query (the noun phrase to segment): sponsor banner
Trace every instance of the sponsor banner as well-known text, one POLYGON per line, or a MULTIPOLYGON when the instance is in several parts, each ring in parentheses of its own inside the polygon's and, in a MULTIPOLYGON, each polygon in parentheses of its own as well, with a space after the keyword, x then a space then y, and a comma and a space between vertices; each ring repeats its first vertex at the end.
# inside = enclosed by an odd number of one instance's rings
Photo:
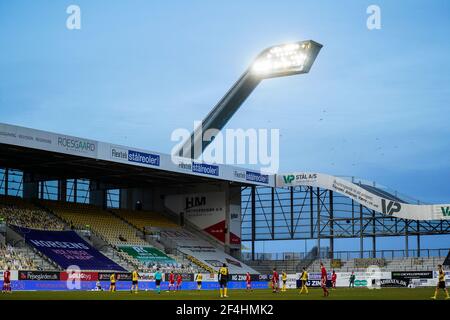
MULTIPOLYGON (((16 280, 18 280, 18 270, 10 270, 10 279, 11 281, 16 280)), ((3 281, 4 279, 4 271, 2 270, 0 270, 0 281, 3 281)))
POLYGON ((28 244, 49 258, 61 267, 65 269, 74 265, 83 270, 111 270, 124 271, 124 269, 95 249, 84 240, 74 231, 49 231, 29 229, 25 228, 13 227, 18 233, 23 235, 27 244, 28 244))
POLYGON ((391 274, 392 279, 429 279, 433 278, 433 271, 392 271, 391 274))
POLYGON ((19 271, 18 275, 18 279, 21 280, 36 280, 40 281, 45 280, 51 280, 53 281, 60 280, 60 272, 56 271, 19 271))
MULTIPOLYGON (((307 280, 307 286, 309 287, 318 288, 316 287, 321 287, 321 280, 307 280)), ((290 286, 292 287, 289 288, 301 288, 301 282, 298 278, 296 281, 295 279, 295 287, 290 286)), ((327 280, 327 287, 331 287, 331 280, 327 280)))
MULTIPOLYGON (((132 279, 132 273, 124 272, 115 272, 116 276, 116 281, 131 281, 132 279)), ((112 274, 112 272, 99 272, 98 275, 98 280, 103 281, 109 281, 112 274)))
POLYGON ((410 280, 408 279, 400 280, 402 279, 381 279, 380 282, 380 286, 383 287, 408 287, 410 280))
POLYGON ((128 150, 128 161, 137 163, 145 165, 156 166, 160 166, 160 157, 159 155, 141 152, 138 151, 128 150))
POLYGON ((203 175, 219 176, 219 166, 215 165, 212 165, 203 163, 199 163, 193 162, 192 165, 192 172, 196 173, 205 174, 203 175))
POLYGON ((435 205, 433 206, 434 212, 436 216, 441 216, 445 218, 450 218, 450 204, 446 204, 448 205, 435 205))
MULTIPOLYGON (((13 291, 68 291, 67 281, 34 281, 30 280, 26 281, 20 281, 14 280, 11 284, 13 291)), ((80 281, 80 287, 71 290, 92 291, 96 291, 96 281, 80 281)), ((202 290, 219 290, 219 285, 218 281, 203 281, 202 290)), ((139 281, 139 290, 155 290, 155 281, 139 281)), ((120 281, 116 283, 116 289, 119 291, 124 291, 129 292, 131 283, 131 281, 120 281)), ((246 289, 246 283, 241 281, 230 281, 228 284, 228 288, 232 290, 235 289, 246 289)), ((197 290, 197 283, 194 281, 183 281, 181 289, 184 290, 197 290)), ((269 289, 269 283, 265 281, 263 282, 252 282, 252 289, 269 289)), ((107 291, 109 287, 109 280, 107 281, 100 281, 102 289, 107 291)), ((161 290, 168 290, 168 281, 161 282, 161 290)), ((2 280, 0 280, 0 285, 2 285, 2 280)))
POLYGON ((202 174, 227 180, 240 182, 244 182, 248 184, 261 185, 267 185, 274 186, 275 176, 272 174, 265 174, 260 172, 247 170, 229 165, 205 164, 199 163, 188 158, 174 157, 170 157, 169 162, 162 160, 164 169, 189 174, 202 174))
POLYGON ((141 262, 146 263, 150 262, 152 263, 173 264, 177 262, 171 258, 161 251, 153 247, 135 246, 119 246, 119 249, 123 251, 132 257, 141 262))
POLYGON ((192 223, 221 242, 225 242, 225 208, 226 204, 225 197, 225 192, 213 192, 209 193, 202 193, 178 195, 169 195, 165 197, 165 206, 176 213, 183 213, 185 219, 192 223))
POLYGON ((234 178, 235 178, 242 181, 251 182, 255 182, 261 184, 265 184, 265 185, 269 184, 270 180, 269 175, 257 172, 245 170, 241 170, 237 169, 233 171, 234 178))
POLYGON ((98 142, 92 140, 65 135, 58 134, 11 125, 4 124, 0 124, 0 143, 4 143, 21 146, 29 148, 64 153, 78 156, 82 156, 96 158, 98 154, 98 142))
POLYGON ((90 281, 97 281, 98 279, 98 273, 96 272, 75 272, 69 273, 65 272, 61 272, 60 275, 60 280, 66 280, 70 279, 71 280, 90 281))
MULTIPOLYGON (((355 287, 359 287, 372 286, 372 280, 391 279, 391 272, 381 271, 377 271, 375 268, 375 272, 354 272, 355 277, 355 281, 354 283, 355 287)), ((350 283, 351 272, 337 272, 336 283, 336 287, 348 287, 350 283)))
POLYGON ((345 179, 325 174, 302 172, 298 173, 281 174, 276 176, 276 186, 281 187, 289 187, 299 185, 315 187, 331 190, 342 194, 367 207, 368 208, 387 215, 399 218, 415 220, 435 220, 450 219, 450 204, 430 205, 422 205, 405 203, 395 200, 387 199, 345 179))
POLYGON ((161 158, 159 154, 145 152, 133 150, 127 148, 116 146, 110 146, 110 156, 112 160, 116 160, 122 162, 130 162, 145 166, 160 167, 161 158))
MULTIPOLYGON (((232 282, 233 281, 246 281, 246 274, 232 274, 230 278, 232 282)), ((251 281, 261 281, 260 276, 259 274, 250 274, 251 281)))

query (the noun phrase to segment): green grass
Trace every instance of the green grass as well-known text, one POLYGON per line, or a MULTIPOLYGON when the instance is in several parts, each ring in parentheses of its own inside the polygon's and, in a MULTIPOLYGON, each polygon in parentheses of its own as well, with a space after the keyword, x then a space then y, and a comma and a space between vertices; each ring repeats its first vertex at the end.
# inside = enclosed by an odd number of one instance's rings
MULTIPOLYGON (((229 290, 229 298, 225 299, 220 298, 218 291, 197 291, 161 292, 161 294, 151 291, 146 292, 142 291, 137 294, 123 291, 113 293, 107 292, 77 291, 65 291, 61 292, 51 291, 17 291, 10 294, 0 294, 0 300, 429 300, 434 293, 434 288, 417 288, 413 289, 405 288, 385 288, 377 290, 370 290, 366 288, 351 289, 347 288, 339 288, 335 290, 330 290, 330 296, 326 298, 322 297, 322 290, 319 288, 311 288, 308 295, 303 294, 299 296, 299 291, 292 289, 285 292, 275 294, 268 290, 264 289, 247 292, 244 290, 229 290)), ((439 300, 444 300, 443 293, 440 293, 439 300)))

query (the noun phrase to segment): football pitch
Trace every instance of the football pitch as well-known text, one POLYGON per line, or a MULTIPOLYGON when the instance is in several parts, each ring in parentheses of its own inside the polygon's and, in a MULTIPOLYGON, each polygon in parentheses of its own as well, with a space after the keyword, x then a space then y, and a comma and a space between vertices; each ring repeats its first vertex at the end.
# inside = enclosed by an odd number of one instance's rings
MULTIPOLYGON (((385 288, 372 290, 365 288, 350 289, 348 288, 339 288, 335 290, 330 290, 330 296, 326 298, 322 296, 322 290, 317 288, 311 288, 308 295, 304 294, 300 295, 298 290, 294 289, 290 289, 285 292, 274 293, 270 290, 261 289, 250 292, 243 290, 229 290, 228 294, 229 298, 220 298, 219 292, 210 290, 206 291, 187 291, 169 292, 163 291, 159 294, 154 291, 141 291, 137 293, 131 293, 127 291, 109 292, 105 291, 101 292, 87 291, 17 291, 10 294, 0 294, 0 300, 223 300, 328 300, 429 300, 434 293, 434 288, 385 288)), ((444 296, 441 292, 437 300, 444 300, 444 296)))

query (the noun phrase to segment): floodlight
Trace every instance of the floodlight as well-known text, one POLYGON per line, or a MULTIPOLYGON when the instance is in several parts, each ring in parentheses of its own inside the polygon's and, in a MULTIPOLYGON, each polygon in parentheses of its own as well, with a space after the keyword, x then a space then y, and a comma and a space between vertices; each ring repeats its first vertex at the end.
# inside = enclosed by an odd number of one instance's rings
POLYGON ((259 54, 252 64, 213 109, 209 113, 198 127, 194 131, 191 136, 175 154, 175 155, 188 158, 195 159, 201 155, 211 141, 203 141, 202 133, 210 129, 214 129, 221 130, 246 99, 263 79, 287 76, 298 74, 308 73, 323 45, 311 40, 303 41, 273 46, 266 49, 259 54), (201 148, 195 148, 195 146, 201 146, 201 148))
POLYGON ((314 41, 305 41, 273 46, 263 51, 255 60, 251 68, 252 73, 256 76, 265 78, 285 76, 310 72, 309 71, 322 46, 314 41))

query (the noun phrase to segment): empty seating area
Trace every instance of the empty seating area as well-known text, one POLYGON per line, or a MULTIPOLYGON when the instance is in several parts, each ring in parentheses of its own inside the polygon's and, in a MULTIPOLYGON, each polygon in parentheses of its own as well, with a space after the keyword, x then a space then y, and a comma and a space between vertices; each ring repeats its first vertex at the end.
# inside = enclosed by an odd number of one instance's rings
POLYGON ((64 230, 64 224, 57 220, 44 210, 37 207, 31 203, 16 197, 10 197, 2 196, 0 199, 0 216, 9 224, 22 227, 45 230, 64 230))
POLYGON ((148 228, 156 227, 175 228, 179 226, 173 222, 159 213, 155 212, 147 211, 140 211, 124 210, 120 210, 112 210, 112 212, 128 222, 135 227, 140 230, 148 228))
POLYGON ((12 270, 39 270, 38 266, 33 259, 32 259, 27 255, 19 249, 14 248, 8 244, 6 245, 0 244, 0 270, 4 270, 8 267, 12 270))
POLYGON ((135 230, 120 219, 109 212, 92 205, 73 203, 64 203, 60 202, 46 201, 43 204, 53 211, 57 215, 61 218, 74 229, 90 229, 100 236, 107 242, 115 246, 126 245, 147 245, 149 244, 137 236, 135 230))

